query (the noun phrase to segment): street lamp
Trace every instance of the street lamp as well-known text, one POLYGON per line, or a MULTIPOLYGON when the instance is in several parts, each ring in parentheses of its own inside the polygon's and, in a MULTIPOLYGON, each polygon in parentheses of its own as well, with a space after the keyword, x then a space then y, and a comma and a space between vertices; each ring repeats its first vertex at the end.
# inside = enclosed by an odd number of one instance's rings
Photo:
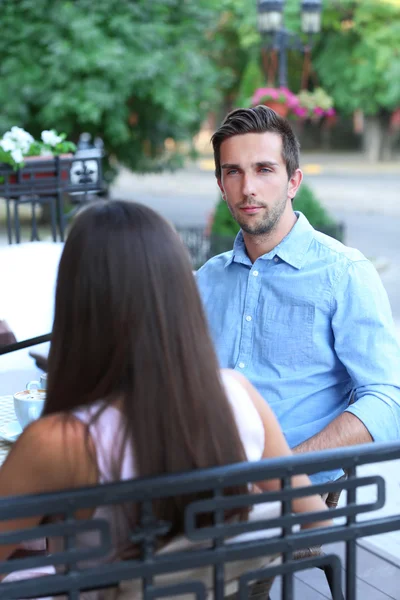
POLYGON ((301 13, 302 31, 305 33, 310 35, 319 33, 321 29, 321 13, 322 9, 321 0, 303 0, 301 9, 301 13))
POLYGON ((280 87, 287 87, 287 49, 296 49, 304 52, 310 49, 311 36, 320 32, 321 26, 321 18, 322 4, 321 0, 303 0, 301 6, 301 20, 302 32, 309 36, 309 42, 305 45, 301 39, 295 34, 285 29, 283 25, 283 10, 285 0, 258 0, 257 4, 258 14, 258 29, 267 48, 278 50, 279 56, 279 83, 280 87))
POLYGON ((258 5, 258 28, 261 33, 273 33, 278 31, 282 28, 283 13, 282 15, 283 7, 283 0, 259 0, 258 5))

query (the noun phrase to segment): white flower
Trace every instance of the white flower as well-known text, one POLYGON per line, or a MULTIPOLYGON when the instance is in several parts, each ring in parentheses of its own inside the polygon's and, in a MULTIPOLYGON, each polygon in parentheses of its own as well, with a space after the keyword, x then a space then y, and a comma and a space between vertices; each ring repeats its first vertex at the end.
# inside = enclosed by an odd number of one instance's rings
POLYGON ((54 146, 61 142, 62 142, 62 137, 57 135, 55 131, 53 130, 46 130, 42 131, 41 136, 43 143, 48 144, 46 145, 54 146))
POLYGON ((30 143, 31 143, 35 140, 34 139, 31 135, 22 128, 15 126, 14 125, 11 129, 11 134, 14 139, 18 139, 22 141, 26 141, 30 143))
POLYGON ((19 164, 23 162, 23 155, 22 151, 18 148, 15 149, 11 151, 11 155, 14 161, 19 164))
POLYGON ((12 143, 12 148, 11 148, 9 144, 9 151, 13 148, 19 148, 24 154, 27 153, 31 145, 34 141, 34 138, 30 134, 20 127, 14 126, 11 130, 5 133, 3 137, 3 142, 9 143, 8 144, 12 143))
POLYGON ((3 138, 5 139, 0 140, 0 145, 2 149, 6 152, 16 149, 16 147, 15 142, 11 139, 7 138, 3 138))

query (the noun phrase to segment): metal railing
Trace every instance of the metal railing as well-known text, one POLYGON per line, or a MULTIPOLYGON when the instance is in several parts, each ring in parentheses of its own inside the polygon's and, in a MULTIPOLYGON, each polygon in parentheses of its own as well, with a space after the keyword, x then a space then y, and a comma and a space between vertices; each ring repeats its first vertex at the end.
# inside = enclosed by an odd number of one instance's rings
POLYGON ((38 345, 47 342, 51 341, 51 333, 47 334, 28 339, 20 341, 21 342, 16 342, 2 346, 0 346, 0 356, 6 354, 24 349, 38 345))
POLYGON ((196 580, 196 570, 208 567, 212 571, 211 587, 215 600, 223 600, 225 572, 234 561, 255 561, 263 557, 282 555, 282 563, 255 569, 250 566, 237 579, 237 600, 247 599, 252 583, 282 575, 283 582, 281 599, 288 600, 294 599, 293 583, 294 573, 323 564, 331 570, 333 600, 342 598, 342 565, 346 570, 345 600, 356 600, 356 542, 358 538, 400 529, 400 515, 360 521, 356 517, 380 509, 385 503, 385 482, 381 475, 357 476, 356 469, 361 465, 400 458, 400 442, 388 444, 373 444, 195 471, 127 481, 49 494, 0 499, 0 517, 2 521, 40 515, 63 517, 63 521, 43 524, 29 529, 0 534, 0 544, 19 544, 25 541, 45 537, 60 537, 65 539, 65 549, 50 555, 16 559, 0 562, 0 573, 9 573, 19 570, 63 565, 63 569, 47 577, 0 583, 0 598, 24 598, 66 594, 69 599, 76 599, 82 591, 114 587, 123 581, 139 580, 141 593, 130 598, 154 599, 164 597, 178 598, 193 593, 193 598, 206 600, 209 590, 202 579, 196 580), (127 505, 137 506, 138 519, 131 532, 131 541, 137 546, 138 556, 129 560, 118 560, 92 566, 81 566, 86 561, 101 562, 113 549, 109 522, 99 518, 76 520, 74 516, 79 509, 88 509, 106 505, 127 505), (184 535, 193 545, 189 550, 157 553, 158 543, 169 530, 172 524, 157 521, 153 511, 154 501, 161 498, 193 493, 205 495, 187 506, 184 516, 184 535), (327 512, 293 514, 291 508, 292 499, 316 493, 321 494, 337 490, 339 486, 348 492, 346 505, 330 511, 329 517, 344 517, 345 523, 326 528, 295 531, 295 526, 326 519, 327 512), (278 501, 282 504, 281 514, 267 519, 242 521, 224 521, 225 511, 240 506, 250 506, 278 501), (291 488, 291 476, 303 473, 309 474, 340 468, 345 468, 349 475, 346 481, 326 483, 304 488, 291 488), (340 557, 333 552, 312 559, 293 560, 295 550, 315 545, 340 541, 346 542, 346 560, 343 566, 340 557), (223 489, 273 478, 281 479, 282 490, 237 496, 225 496, 223 489), (98 533, 98 544, 91 548, 79 546, 77 535, 88 531, 98 533), (357 490, 366 486, 375 486, 376 497, 373 502, 359 503, 356 498, 357 490), (213 514, 213 525, 201 528, 197 527, 197 516, 204 513, 213 514), (173 577, 168 583, 159 578, 166 575, 177 577, 189 569, 192 576, 175 583, 173 577), (259 532, 260 536, 247 540, 234 539, 237 535, 259 532), (282 531, 267 538, 267 530, 278 528, 282 531))
POLYGON ((178 227, 177 230, 189 253, 193 268, 198 269, 211 257, 221 253, 232 249, 235 236, 223 236, 216 234, 207 235, 202 227, 178 227))
POLYGON ((25 166, 15 172, 9 165, 0 165, 0 197, 6 202, 6 214, 8 242, 12 244, 14 232, 17 244, 20 240, 19 206, 23 204, 30 204, 32 208, 31 231, 32 240, 38 239, 37 230, 36 206, 46 204, 50 205, 51 224, 53 240, 57 241, 57 227, 60 239, 64 240, 66 216, 64 212, 63 198, 65 194, 72 195, 78 195, 84 199, 91 193, 103 191, 103 181, 101 157, 97 156, 90 157, 58 156, 52 158, 39 158, 35 160, 26 161, 25 166))
MULTIPOLYGON (((400 458, 400 442, 386 444, 371 444, 271 460, 223 467, 149 479, 140 479, 51 494, 0 499, 0 521, 39 515, 63 515, 64 521, 42 524, 34 528, 0 535, 0 544, 15 544, 43 537, 65 538, 66 550, 46 556, 17 559, 0 564, 1 573, 49 566, 64 567, 64 572, 35 579, 34 586, 31 580, 0 583, 0 599, 30 597, 35 589, 34 598, 62 593, 73 599, 80 591, 115 586, 120 582, 136 578, 141 581, 145 599, 164 597, 169 593, 176 598, 185 593, 206 600, 208 591, 203 581, 182 581, 172 587, 156 584, 157 576, 208 567, 213 571, 213 586, 214 600, 224 599, 224 574, 228 566, 235 561, 251 560, 258 566, 243 573, 238 578, 237 600, 248 599, 253 581, 282 576, 282 600, 294 600, 293 577, 296 572, 316 567, 328 569, 333 600, 343 600, 341 579, 343 567, 346 571, 345 600, 356 600, 356 539, 400 529, 400 515, 359 521, 358 517, 382 508, 385 503, 385 481, 381 475, 358 476, 357 466, 400 458), (86 568, 80 567, 83 562, 104 560, 113 549, 109 522, 99 519, 76 520, 74 514, 79 509, 127 503, 137 505, 140 517, 130 537, 138 546, 139 558, 86 568), (153 513, 153 501, 172 495, 206 492, 209 497, 192 503, 186 508, 184 534, 195 546, 188 552, 170 552, 164 555, 155 553, 159 539, 169 531, 170 523, 158 523, 153 513), (296 531, 296 526, 327 518, 325 513, 292 514, 291 502, 296 498, 316 493, 326 494, 340 490, 345 492, 346 504, 330 511, 329 517, 345 519, 345 523, 328 528, 296 531), (239 522, 225 522, 223 516, 226 511, 243 506, 253 506, 280 501, 283 514, 258 520, 239 522), (291 476, 302 473, 312 474, 337 469, 346 469, 348 479, 302 488, 291 488, 291 476), (224 496, 224 488, 273 478, 281 479, 283 490, 243 496, 224 496), (300 560, 294 559, 293 554, 300 549, 332 542, 344 542, 346 546, 345 565, 339 555, 333 553, 300 560), (83 549, 77 542, 77 535, 90 531, 99 535, 98 546, 83 549), (279 528, 282 534, 271 537, 262 536, 252 541, 232 541, 236 536, 269 530, 279 528), (376 496, 372 502, 361 503, 357 499, 357 490, 367 486, 375 486, 376 496), (213 515, 214 526, 199 529, 196 525, 197 516, 205 512, 213 515), (260 557, 282 555, 282 563, 259 568, 260 557)), ((51 333, 0 348, 0 355, 50 341, 51 333)))

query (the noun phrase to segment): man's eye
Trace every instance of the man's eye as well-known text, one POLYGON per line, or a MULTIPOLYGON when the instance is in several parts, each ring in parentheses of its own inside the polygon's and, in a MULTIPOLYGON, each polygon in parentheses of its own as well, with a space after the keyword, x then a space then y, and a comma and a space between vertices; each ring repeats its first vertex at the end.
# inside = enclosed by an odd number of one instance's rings
POLYGON ((227 172, 228 175, 236 174, 238 172, 237 169, 229 169, 227 172))
POLYGON ((264 167, 262 168, 260 168, 260 172, 264 173, 268 173, 272 172, 271 169, 264 167))

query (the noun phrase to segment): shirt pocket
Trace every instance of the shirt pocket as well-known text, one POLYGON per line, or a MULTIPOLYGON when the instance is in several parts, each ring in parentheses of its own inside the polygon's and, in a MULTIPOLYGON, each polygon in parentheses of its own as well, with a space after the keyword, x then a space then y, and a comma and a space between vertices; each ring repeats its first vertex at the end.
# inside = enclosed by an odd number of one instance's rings
POLYGON ((313 359, 313 331, 315 312, 315 306, 309 303, 295 301, 284 306, 264 306, 262 339, 261 343, 263 358, 268 360, 272 365, 287 366, 294 370, 299 367, 303 367, 311 363, 313 359))

